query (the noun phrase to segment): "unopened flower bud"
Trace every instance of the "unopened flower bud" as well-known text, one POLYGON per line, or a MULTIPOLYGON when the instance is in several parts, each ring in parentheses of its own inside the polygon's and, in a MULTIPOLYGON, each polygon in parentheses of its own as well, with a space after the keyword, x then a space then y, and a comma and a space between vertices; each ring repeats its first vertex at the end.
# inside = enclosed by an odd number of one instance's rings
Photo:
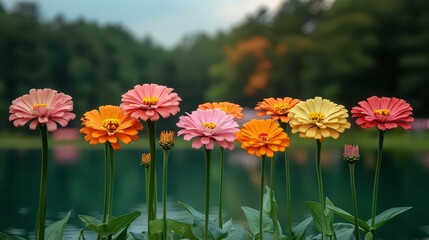
POLYGON ((347 162, 352 164, 359 160, 360 156, 359 155, 359 149, 358 145, 351 145, 345 144, 344 147, 344 155, 343 153, 344 160, 348 161, 347 162))
POLYGON ((164 150, 169 150, 174 147, 174 132, 172 131, 161 131, 160 135, 160 139, 159 144, 164 150))
POLYGON ((147 154, 143 153, 141 159, 141 163, 140 165, 146 168, 149 168, 151 161, 151 154, 149 153, 147 154))

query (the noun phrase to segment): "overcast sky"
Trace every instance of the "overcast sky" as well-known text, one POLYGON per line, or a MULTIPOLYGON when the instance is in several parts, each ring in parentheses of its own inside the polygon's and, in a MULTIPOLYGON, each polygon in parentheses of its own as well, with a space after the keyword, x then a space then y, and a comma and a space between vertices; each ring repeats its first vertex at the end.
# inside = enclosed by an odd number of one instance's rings
MULTIPOLYGON (((68 20, 74 20, 80 17, 103 24, 110 23, 119 23, 129 29, 138 37, 149 35, 158 43, 166 47, 170 47, 177 43, 185 34, 190 34, 203 31, 211 34, 221 30, 227 30, 244 19, 247 15, 255 12, 259 7, 264 6, 271 10, 276 9, 283 0, 168 0, 37 0, 43 19, 50 20, 57 15, 61 14, 68 20)), ((8 9, 12 6, 19 0, 0 0, 8 9)))

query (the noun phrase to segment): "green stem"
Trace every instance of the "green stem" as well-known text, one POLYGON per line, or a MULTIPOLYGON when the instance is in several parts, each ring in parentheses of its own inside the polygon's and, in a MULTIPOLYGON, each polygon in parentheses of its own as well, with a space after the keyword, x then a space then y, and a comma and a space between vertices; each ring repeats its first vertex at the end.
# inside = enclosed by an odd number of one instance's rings
POLYGON ((262 155, 261 160, 261 167, 260 186, 260 194, 259 213, 259 228, 260 240, 263 240, 263 202, 264 188, 265 168, 265 164, 266 156, 264 155, 262 155))
POLYGON ((286 148, 285 153, 285 160, 286 180, 286 193, 287 203, 287 207, 288 215, 287 213, 288 219, 288 239, 292 239, 292 204, 291 189, 291 185, 290 166, 290 162, 288 156, 288 152, 286 148))
POLYGON ((108 161, 109 147, 110 143, 106 141, 105 146, 105 153, 104 151, 105 157, 105 168, 104 187, 104 200, 103 219, 103 223, 106 223, 107 218, 108 206, 108 196, 109 186, 108 182, 109 168, 109 159, 108 161))
POLYGON ((276 239, 280 239, 280 237, 278 229, 278 224, 277 210, 274 203, 274 189, 275 177, 274 179, 275 171, 275 161, 274 157, 271 157, 271 165, 270 184, 270 189, 271 187, 270 196, 270 204, 271 214, 274 230, 275 237, 276 239))
POLYGON ((351 163, 350 165, 349 163, 349 169, 351 186, 352 196, 352 202, 354 210, 355 229, 355 239, 357 240, 361 239, 359 237, 358 215, 357 200, 355 183, 354 164, 355 163, 351 163))
POLYGON ((44 240, 45 230, 46 206, 47 179, 48 154, 48 147, 47 128, 45 124, 39 124, 40 131, 42 139, 42 154, 41 173, 40 184, 39 201, 39 205, 37 215, 35 237, 36 240, 44 240))
POLYGON ((164 239, 167 239, 167 208, 166 204, 167 200, 167 174, 168 160, 169 150, 164 150, 163 153, 163 229, 164 239))
POLYGON ((209 150, 205 148, 206 166, 206 191, 205 196, 206 200, 205 207, 205 225, 204 240, 208 240, 209 238, 208 229, 209 213, 209 209, 210 203, 209 205, 210 199, 210 166, 211 154, 211 150, 209 150))
POLYGON ((373 237, 375 240, 375 228, 374 230, 375 225, 376 209, 377 200, 378 184, 380 172, 382 156, 382 152, 384 139, 384 135, 385 131, 379 130, 378 133, 378 150, 377 154, 376 171, 374 181, 373 193, 372 206, 372 215, 371 228, 371 232, 373 233, 373 237))
POLYGON ((114 181, 115 162, 114 161, 114 152, 113 148, 111 144, 109 144, 110 165, 110 176, 109 197, 108 217, 108 223, 112 221, 113 215, 112 217, 113 201, 114 181))
POLYGON ((325 205, 323 189, 323 184, 321 168, 321 142, 320 140, 316 140, 316 170, 318 183, 319 199, 321 207, 322 215, 323 213, 322 221, 323 227, 322 240, 323 240, 325 234, 326 234, 325 230, 327 226, 326 225, 326 220, 324 212, 325 210, 325 205))
POLYGON ((218 223, 220 229, 221 227, 221 230, 223 226, 222 219, 222 200, 223 186, 223 182, 224 164, 224 148, 221 147, 220 150, 220 174, 219 193, 219 206, 218 219, 218 223))
POLYGON ((150 236, 150 221, 156 219, 156 194, 155 189, 156 185, 155 172, 156 168, 155 159, 155 123, 150 120, 147 121, 149 136, 149 143, 150 147, 151 161, 149 167, 149 200, 148 225, 147 227, 148 231, 148 236, 150 236))

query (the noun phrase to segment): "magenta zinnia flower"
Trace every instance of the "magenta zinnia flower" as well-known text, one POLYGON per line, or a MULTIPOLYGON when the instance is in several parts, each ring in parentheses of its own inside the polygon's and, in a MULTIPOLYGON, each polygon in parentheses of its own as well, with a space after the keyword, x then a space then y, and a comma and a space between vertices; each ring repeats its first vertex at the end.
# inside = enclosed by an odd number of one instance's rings
POLYGON ((238 132, 238 125, 234 120, 234 116, 226 113, 218 109, 199 109, 190 113, 192 114, 187 113, 187 116, 181 116, 177 126, 183 128, 178 133, 179 136, 184 134, 184 139, 188 141, 194 138, 196 138, 192 144, 192 148, 200 149, 203 145, 210 150, 214 148, 214 142, 217 142, 219 146, 223 148, 234 149, 234 142, 236 138, 235 132, 238 132))
POLYGON ((175 115, 181 110, 178 106, 181 99, 176 92, 175 94, 172 88, 168 88, 164 86, 156 84, 144 84, 142 85, 137 85, 126 93, 122 95, 122 104, 119 106, 124 110, 125 114, 130 114, 134 118, 139 118, 146 122, 149 118, 152 121, 158 121, 160 114, 164 119, 171 115, 175 115))
POLYGON ((414 118, 410 116, 412 113, 412 107, 407 102, 402 99, 385 97, 380 98, 376 96, 372 96, 365 101, 360 101, 358 106, 353 107, 351 111, 352 117, 356 117, 356 124, 361 126, 361 128, 371 128, 376 127, 380 130, 384 131, 384 130, 396 128, 399 126, 407 130, 412 128, 410 123, 414 121, 414 118))
POLYGON ((53 131, 57 129, 57 123, 64 127, 67 126, 68 122, 76 117, 72 112, 73 110, 73 105, 72 98, 68 95, 56 91, 48 88, 43 89, 31 89, 29 93, 13 100, 11 105, 9 108, 9 121, 13 121, 14 126, 17 127, 23 126, 30 121, 29 128, 35 130, 38 124, 46 124, 48 131, 53 131))

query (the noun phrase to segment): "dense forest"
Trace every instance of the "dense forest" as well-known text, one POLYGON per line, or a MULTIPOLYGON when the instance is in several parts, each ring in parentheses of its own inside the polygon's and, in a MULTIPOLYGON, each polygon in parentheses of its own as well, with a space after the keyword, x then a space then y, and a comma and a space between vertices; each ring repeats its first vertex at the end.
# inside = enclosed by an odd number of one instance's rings
MULTIPOLYGON (((0 5, 0 115, 8 116, 8 107, 13 99, 28 92, 30 88, 50 87, 73 96, 77 116, 100 105, 120 103, 121 95, 138 83, 156 83, 175 88, 183 100, 181 107, 183 111, 192 111, 199 104, 206 101, 230 101, 253 108, 257 102, 266 97, 281 97, 288 96, 304 99, 318 95, 343 104, 349 109, 359 101, 373 95, 384 96, 394 96, 406 99, 414 108, 415 117, 429 117, 427 86, 429 88, 429 0, 338 0, 328 7, 320 0, 288 0, 275 12, 259 9, 232 28, 213 35, 198 33, 185 37, 174 49, 165 49, 149 38, 138 39, 121 25, 102 25, 82 19, 68 23, 61 15, 48 22, 42 20, 36 3, 17 3, 13 9, 7 11, 0 5)), ((12 127, 5 116, 0 123, 0 130, 12 127)), ((79 126, 78 120, 73 125, 79 126)))

